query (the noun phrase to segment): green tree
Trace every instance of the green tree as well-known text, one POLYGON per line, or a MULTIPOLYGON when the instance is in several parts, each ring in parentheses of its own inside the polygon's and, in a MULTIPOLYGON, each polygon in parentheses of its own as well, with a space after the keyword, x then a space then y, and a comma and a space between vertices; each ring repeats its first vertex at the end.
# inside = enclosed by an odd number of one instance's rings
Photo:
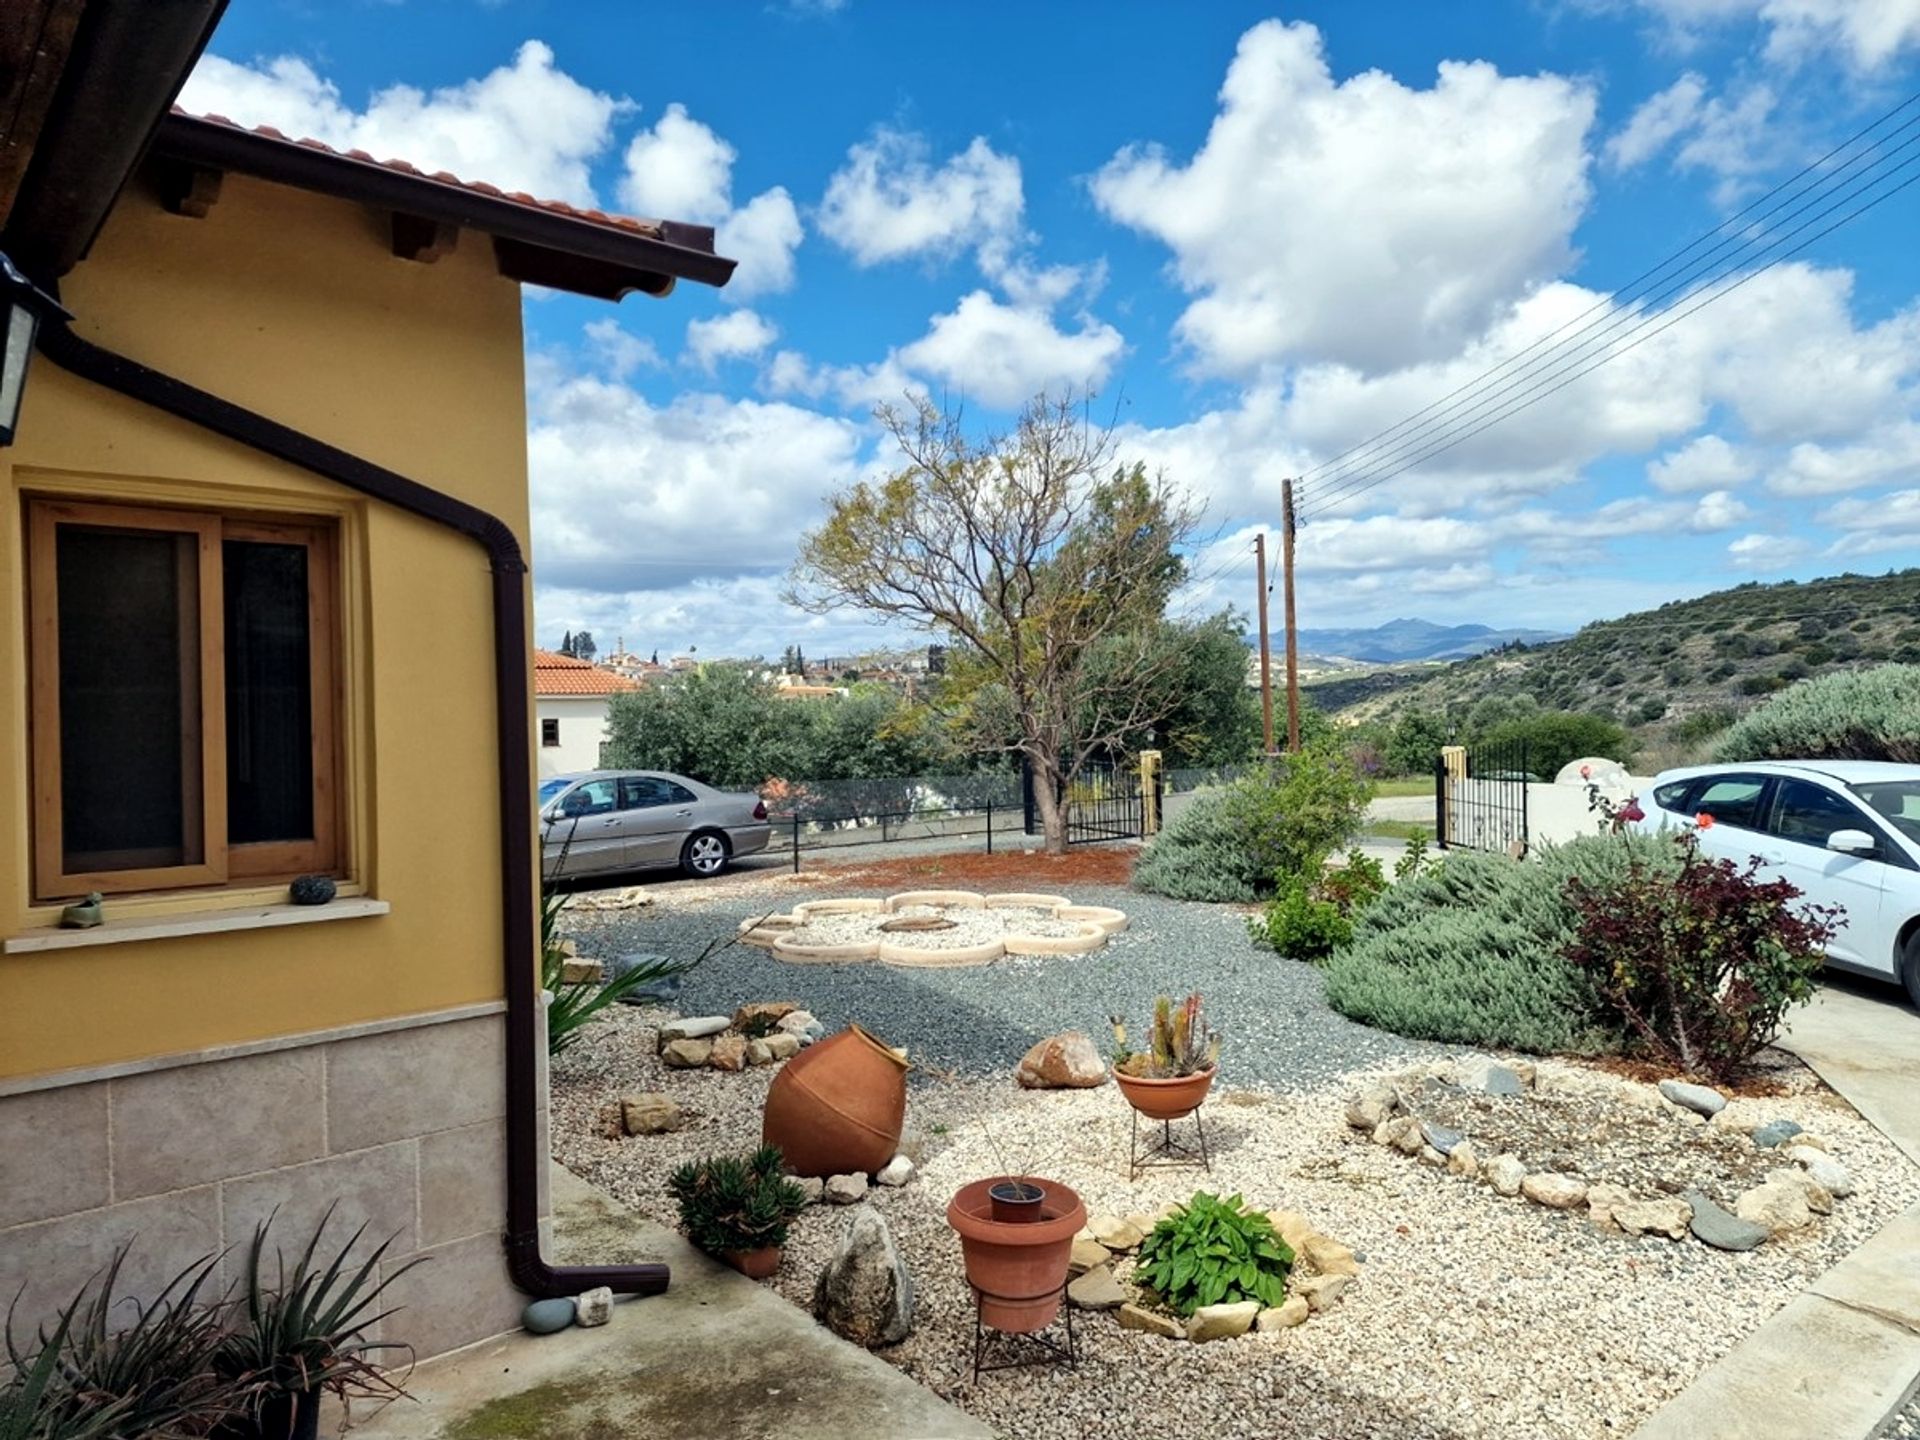
POLYGON ((1452 741, 1452 730, 1439 715, 1431 711, 1412 709, 1400 713, 1383 747, 1383 757, 1389 772, 1401 775, 1432 774, 1440 749, 1452 741))
POLYGON ((687 775, 724 789, 756 789, 770 777, 803 774, 808 758, 806 705, 774 698, 772 687, 739 665, 708 664, 615 697, 609 702, 606 763, 613 768, 659 769, 687 775))
POLYGON ((597 647, 590 632, 584 630, 573 635, 571 653, 575 658, 591 662, 597 653, 597 647))
POLYGON ((878 414, 899 448, 903 466, 882 484, 859 483, 831 497, 827 521, 804 537, 788 591, 790 601, 817 612, 849 608, 950 639, 947 687, 956 698, 998 687, 1013 723, 1013 747, 1032 766, 1039 813, 1049 853, 1066 851, 1065 817, 1057 799, 1089 758, 1164 720, 1172 705, 1166 678, 1183 659, 1160 643, 1160 622, 1168 597, 1185 572, 1177 551, 1193 534, 1198 516, 1162 477, 1149 478, 1142 466, 1115 466, 1112 433, 1089 425, 1072 397, 1042 396, 1027 405, 1011 433, 975 438, 953 414, 918 399, 909 415, 884 407, 878 414))

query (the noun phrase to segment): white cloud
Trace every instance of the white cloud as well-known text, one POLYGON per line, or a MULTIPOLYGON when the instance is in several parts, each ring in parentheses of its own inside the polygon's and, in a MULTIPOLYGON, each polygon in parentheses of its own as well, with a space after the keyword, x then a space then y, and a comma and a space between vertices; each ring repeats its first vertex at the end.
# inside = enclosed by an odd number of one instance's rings
POLYGON ((1110 217, 1164 241, 1173 252, 1178 279, 1196 297, 1177 328, 1206 371, 1244 375, 1273 360, 1309 355, 1375 371, 1453 354, 1518 298, 1568 265, 1572 234, 1589 197, 1585 140, 1595 110, 1590 88, 1559 76, 1503 77, 1491 64, 1445 62, 1432 89, 1415 90, 1376 70, 1335 83, 1314 26, 1266 21, 1244 33, 1220 94, 1220 109, 1202 149, 1184 166, 1156 146, 1123 150, 1093 179, 1093 196, 1110 217))
POLYGON ((1920 476, 1920 424, 1909 420, 1874 432, 1856 443, 1825 446, 1808 442, 1793 446, 1781 464, 1767 475, 1766 486, 1769 491, 1783 496, 1808 496, 1838 493, 1920 476))
POLYGON ((1806 541, 1798 537, 1750 533, 1731 542, 1726 549, 1730 560, 1738 568, 1765 571, 1781 569, 1804 557, 1810 548, 1806 541))
POLYGON ((638 369, 660 368, 665 363, 652 339, 635 336, 613 318, 603 318, 588 323, 584 328, 589 347, 604 371, 615 380, 623 380, 638 369))
POLYGON ((1764 54, 1771 62, 1792 65, 1829 52, 1858 70, 1879 70, 1910 48, 1920 47, 1920 8, 1910 0, 1638 0, 1639 5, 1660 17, 1683 43, 1697 40, 1706 30, 1735 21, 1760 23, 1766 35, 1764 54))
POLYGON ((929 160, 929 148, 923 136, 883 127, 869 140, 851 146, 845 164, 831 177, 819 212, 819 229, 863 266, 917 256, 941 258, 1017 235, 1024 206, 1019 160, 996 153, 983 137, 976 137, 965 150, 934 167, 929 160))
POLYGON ((782 292, 792 288, 796 273, 794 253, 805 233, 796 208, 785 187, 773 187, 726 217, 717 228, 716 249, 740 263, 723 294, 743 300, 762 293, 782 292))
POLYGON ((1729 528, 1749 519, 1753 513, 1750 507, 1727 491, 1720 490, 1711 492, 1701 497, 1687 523, 1689 528, 1697 533, 1708 533, 1729 528))
POLYGON ((344 103, 338 87, 296 56, 281 56, 244 66, 211 53, 202 57, 183 88, 178 103, 193 113, 221 115, 249 127, 272 126, 294 138, 312 138, 341 150, 362 149, 378 159, 402 158, 427 171, 446 170, 462 178, 580 204, 594 203, 589 164, 607 145, 623 102, 582 85, 555 67, 553 50, 538 40, 528 40, 516 51, 513 62, 480 78, 429 92, 399 84, 375 92, 362 112, 344 103))
POLYGON ((1697 73, 1688 72, 1667 89, 1655 94, 1639 106, 1622 129, 1609 139, 1603 149, 1609 167, 1622 170, 1635 168, 1658 154, 1679 135, 1694 126, 1707 92, 1706 80, 1697 73))
POLYGON ((1747 483, 1758 471, 1753 459, 1718 435, 1704 434, 1652 461, 1647 468, 1647 478, 1656 488, 1669 493, 1687 493, 1706 490, 1718 490, 1747 483))
POLYGON ((634 134, 625 153, 625 172, 620 187, 621 201, 640 215, 713 225, 726 216, 731 206, 731 169, 738 152, 706 125, 690 118, 684 104, 670 103, 654 126, 634 134))
POLYGON ((1818 522, 1845 533, 1825 552, 1831 556, 1857 555, 1910 550, 1920 545, 1920 489, 1908 489, 1870 498, 1851 498, 1838 502, 1816 515, 1818 522))
POLYGON ((938 378, 967 396, 1004 409, 1017 406, 1044 388, 1096 388, 1104 382, 1126 347, 1122 335, 1111 326, 1087 317, 1077 331, 1063 331, 1044 310, 1003 304, 981 289, 964 296, 953 312, 935 316, 926 335, 897 351, 897 360, 909 371, 938 378))
POLYGON ((737 309, 713 318, 692 320, 688 323, 686 337, 689 358, 709 374, 713 373, 721 360, 751 358, 765 352, 778 337, 778 328, 750 309, 737 309))
POLYGON ((543 586, 613 593, 687 582, 695 576, 737 574, 757 568, 784 567, 792 558, 792 537, 818 516, 823 495, 858 473, 865 435, 850 422, 791 405, 689 393, 658 406, 627 386, 578 376, 538 395, 528 439, 536 578, 543 586))

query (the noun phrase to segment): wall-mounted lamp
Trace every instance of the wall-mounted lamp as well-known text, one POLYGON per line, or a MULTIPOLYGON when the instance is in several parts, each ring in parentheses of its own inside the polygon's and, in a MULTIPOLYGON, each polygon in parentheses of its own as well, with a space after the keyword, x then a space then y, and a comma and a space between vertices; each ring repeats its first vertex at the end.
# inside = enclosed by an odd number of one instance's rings
POLYGON ((28 366, 33 354, 36 333, 41 320, 49 318, 72 319, 59 303, 31 283, 4 253, 0 253, 0 447, 10 446, 14 440, 28 366))

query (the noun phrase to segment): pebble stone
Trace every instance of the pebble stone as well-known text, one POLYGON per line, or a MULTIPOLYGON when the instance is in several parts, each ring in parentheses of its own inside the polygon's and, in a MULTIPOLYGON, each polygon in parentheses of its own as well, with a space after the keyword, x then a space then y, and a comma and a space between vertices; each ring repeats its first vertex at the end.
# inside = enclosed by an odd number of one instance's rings
POLYGON ((522 1325, 530 1334, 543 1335, 555 1333, 572 1325, 576 1317, 575 1301, 569 1297, 556 1297, 532 1301, 522 1310, 522 1325))
POLYGON ((1712 1088, 1671 1079, 1660 1081, 1659 1091, 1666 1099, 1693 1112, 1710 1118, 1726 1107, 1727 1101, 1724 1095, 1712 1088))
POLYGON ((1728 1212, 1698 1192, 1689 1192, 1683 1197, 1692 1208, 1691 1231, 1699 1240, 1718 1249, 1737 1252, 1752 1250, 1762 1244, 1769 1236, 1768 1227, 1746 1221, 1728 1212))

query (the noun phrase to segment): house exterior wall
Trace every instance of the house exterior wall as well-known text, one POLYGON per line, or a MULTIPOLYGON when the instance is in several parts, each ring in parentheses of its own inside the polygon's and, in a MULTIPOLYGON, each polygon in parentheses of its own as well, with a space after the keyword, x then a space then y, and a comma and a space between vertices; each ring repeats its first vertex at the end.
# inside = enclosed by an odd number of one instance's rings
MULTIPOLYGON (((0 461, 0 775, 0 1185, 0 1290, 30 1275, 41 1301, 77 1284, 118 1238, 139 1231, 139 1274, 171 1272, 203 1252, 244 1241, 252 1216, 274 1197, 304 1226, 329 1196, 403 1251, 445 1251, 444 1261, 406 1277, 414 1320, 397 1323, 423 1356, 506 1329, 517 1309, 503 1260, 501 942, 490 584, 485 554, 470 541, 66 374, 42 357, 30 371, 17 443, 0 461), (330 518, 339 524, 345 895, 375 900, 296 927, 201 932, 201 920, 284 901, 284 885, 108 898, 109 927, 173 916, 173 936, 23 952, 58 916, 32 897, 23 499, 41 495, 330 518)), ((518 286, 498 276, 487 236, 464 233, 455 252, 428 266, 392 257, 383 217, 359 206, 230 173, 206 219, 172 216, 136 183, 62 291, 82 336, 495 513, 527 543, 525 420, 518 286)))
POLYGON ((536 731, 539 778, 544 779, 554 775, 599 768, 602 745, 608 737, 608 697, 573 697, 539 696, 536 701, 537 714, 541 724, 536 731), (560 745, 549 747, 544 742, 544 723, 550 719, 558 721, 560 745))

